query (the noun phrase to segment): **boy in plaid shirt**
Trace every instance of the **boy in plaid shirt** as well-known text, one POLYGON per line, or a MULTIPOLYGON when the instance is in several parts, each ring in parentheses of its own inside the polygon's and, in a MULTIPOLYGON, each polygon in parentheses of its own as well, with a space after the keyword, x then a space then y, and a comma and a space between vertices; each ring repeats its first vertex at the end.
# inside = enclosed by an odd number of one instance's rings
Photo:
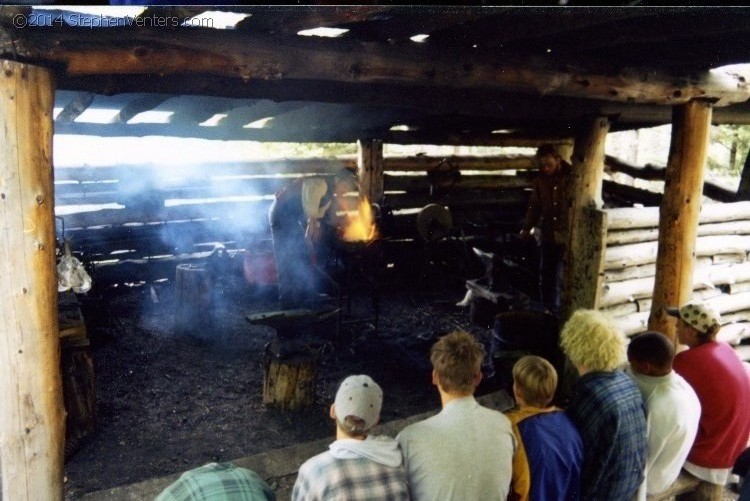
POLYGON ((383 394, 381 388, 367 375, 357 375, 346 378, 340 386, 330 410, 330 416, 336 423, 336 440, 329 446, 329 450, 309 459, 300 467, 292 494, 292 501, 308 501, 337 499, 350 501, 367 500, 409 500, 409 494, 402 456, 397 442, 390 437, 369 435, 369 431, 379 422, 383 394))

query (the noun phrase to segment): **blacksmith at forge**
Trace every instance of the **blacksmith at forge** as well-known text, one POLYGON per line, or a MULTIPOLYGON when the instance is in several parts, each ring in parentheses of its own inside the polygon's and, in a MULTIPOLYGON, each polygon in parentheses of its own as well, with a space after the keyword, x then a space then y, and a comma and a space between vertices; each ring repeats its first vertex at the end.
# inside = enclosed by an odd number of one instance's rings
POLYGON ((343 168, 333 176, 316 176, 300 178, 289 183, 276 193, 275 199, 269 210, 269 217, 276 267, 280 306, 284 309, 292 309, 310 305, 316 301, 323 280, 321 271, 327 262, 332 244, 337 237, 337 211, 344 193, 356 190, 356 179, 354 173, 343 168))
POLYGON ((541 174, 535 179, 524 223, 520 234, 522 238, 529 238, 534 233, 540 243, 539 279, 541 298, 544 308, 555 315, 559 314, 562 277, 562 270, 567 231, 566 199, 572 176, 572 166, 562 159, 554 145, 545 143, 537 149, 536 157, 541 174), (535 234, 541 230, 541 237, 535 234))

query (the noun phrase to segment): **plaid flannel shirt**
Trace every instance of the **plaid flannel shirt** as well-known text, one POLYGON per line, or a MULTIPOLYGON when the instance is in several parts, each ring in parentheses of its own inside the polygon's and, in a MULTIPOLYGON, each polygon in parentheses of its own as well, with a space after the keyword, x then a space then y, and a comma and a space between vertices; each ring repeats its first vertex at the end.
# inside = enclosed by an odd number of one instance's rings
POLYGON ((611 372, 594 372, 585 374, 576 382, 568 411, 569 415, 580 431, 584 447, 584 459, 581 480, 581 500, 629 500, 634 496, 643 480, 647 454, 647 432, 644 404, 638 387, 626 374, 619 370, 611 372))
POLYGON ((300 468, 292 493, 292 501, 339 500, 344 501, 409 500, 409 495, 404 466, 389 467, 364 458, 348 459, 337 459, 328 451, 307 460, 300 468))
POLYGON ((235 466, 231 463, 211 463, 183 473, 180 478, 169 486, 157 496, 156 501, 200 501, 209 499, 213 501, 258 501, 262 500, 271 501, 275 500, 275 494, 264 480, 253 471, 235 466))

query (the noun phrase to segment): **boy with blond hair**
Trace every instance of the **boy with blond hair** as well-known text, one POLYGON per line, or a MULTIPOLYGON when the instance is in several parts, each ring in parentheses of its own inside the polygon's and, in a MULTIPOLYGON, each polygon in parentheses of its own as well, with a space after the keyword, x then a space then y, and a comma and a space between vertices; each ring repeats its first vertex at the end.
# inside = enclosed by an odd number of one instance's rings
POLYGON ((506 414, 513 426, 513 431, 519 444, 514 457, 511 496, 511 500, 578 499, 580 492, 580 478, 583 459, 583 442, 576 427, 564 412, 551 404, 557 385, 557 372, 547 360, 537 356, 524 356, 513 365, 513 392, 518 407, 506 414))
POLYGON ((626 360, 626 340, 624 335, 605 314, 594 310, 577 310, 567 322, 561 332, 561 347, 578 371, 580 376, 573 386, 571 400, 566 411, 580 432, 584 447, 584 458, 581 479, 581 499, 607 501, 632 499, 636 494, 643 480, 647 453, 647 434, 645 409, 641 393, 634 381, 621 370, 626 360))

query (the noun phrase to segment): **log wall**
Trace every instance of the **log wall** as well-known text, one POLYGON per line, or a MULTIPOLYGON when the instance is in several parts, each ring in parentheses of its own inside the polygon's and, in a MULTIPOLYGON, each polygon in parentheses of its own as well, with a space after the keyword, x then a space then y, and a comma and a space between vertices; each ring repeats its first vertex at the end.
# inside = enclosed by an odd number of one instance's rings
MULTIPOLYGON (((301 159, 253 162, 235 164, 163 167, 137 166, 55 168, 55 195, 58 238, 70 238, 73 250, 94 266, 93 274, 98 281, 146 281, 162 278, 174 278, 176 263, 191 258, 204 259, 217 242, 224 244, 231 255, 248 250, 270 253, 270 235, 267 219, 267 212, 275 192, 292 178, 316 174, 330 175, 343 167, 356 170, 357 158, 301 159), (93 210, 78 213, 84 205, 93 210)), ((475 157, 386 157, 383 162, 382 231, 392 247, 420 246, 415 224, 418 211, 427 204, 438 203, 449 207, 455 224, 464 235, 518 230, 525 208, 534 162, 531 156, 475 157)))
MULTIPOLYGON (((718 337, 731 342, 737 342, 750 334, 750 202, 704 204, 700 213, 692 288, 692 299, 704 299, 718 310, 726 324, 718 337)), ((606 244, 599 301, 600 308, 610 313, 626 334, 631 335, 647 329, 655 278, 659 211, 658 207, 607 209, 606 244)))

